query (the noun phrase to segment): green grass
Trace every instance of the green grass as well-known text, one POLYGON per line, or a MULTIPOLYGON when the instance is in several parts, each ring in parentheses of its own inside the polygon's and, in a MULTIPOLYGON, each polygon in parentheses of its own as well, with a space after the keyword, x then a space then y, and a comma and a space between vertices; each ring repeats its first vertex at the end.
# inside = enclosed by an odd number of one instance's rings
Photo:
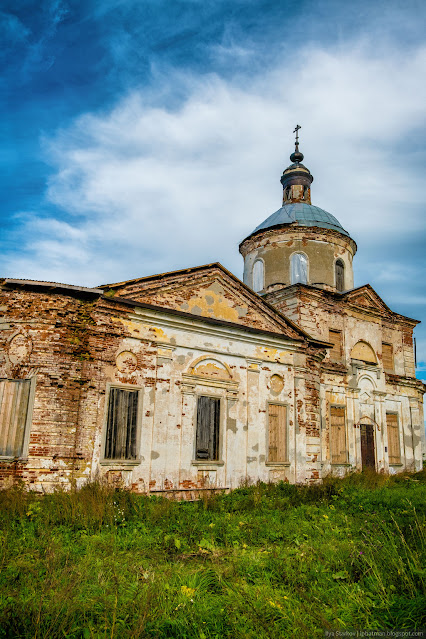
POLYGON ((328 478, 321 486, 258 485, 193 503, 177 503, 158 498, 140 496, 94 483, 77 492, 60 492, 39 497, 20 487, 0 492, 0 638, 147 638, 242 639, 323 637, 323 629, 417 629, 425 626, 425 548, 426 476, 424 472, 390 478, 376 475, 352 475, 343 480, 328 478))

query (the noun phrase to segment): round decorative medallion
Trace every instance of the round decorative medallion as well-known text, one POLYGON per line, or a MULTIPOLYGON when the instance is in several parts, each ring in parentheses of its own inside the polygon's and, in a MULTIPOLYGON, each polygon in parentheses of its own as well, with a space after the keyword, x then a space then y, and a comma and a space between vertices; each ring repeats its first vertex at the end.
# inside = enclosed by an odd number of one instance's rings
POLYGON ((31 339, 27 336, 22 334, 16 334, 12 339, 9 344, 8 355, 9 355, 9 359, 12 364, 19 364, 27 360, 32 350, 32 343, 31 339))
POLYGON ((125 373, 131 373, 135 371, 137 367, 137 356, 133 353, 129 351, 123 351, 117 355, 116 360, 116 365, 119 371, 125 373))
POLYGON ((271 390, 276 393, 280 393, 283 390, 284 386, 284 381, 282 377, 279 375, 275 374, 271 376, 270 384, 271 390))

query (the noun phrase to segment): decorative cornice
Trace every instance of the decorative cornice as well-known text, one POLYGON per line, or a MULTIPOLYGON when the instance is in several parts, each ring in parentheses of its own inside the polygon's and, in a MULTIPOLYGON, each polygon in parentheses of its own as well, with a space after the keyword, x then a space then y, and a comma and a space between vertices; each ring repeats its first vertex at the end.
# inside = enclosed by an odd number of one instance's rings
POLYGON ((382 370, 376 366, 378 365, 373 365, 365 363, 360 360, 356 360, 352 359, 351 361, 352 371, 353 375, 356 375, 358 370, 362 371, 364 370, 376 373, 375 374, 379 380, 382 370))
MULTIPOLYGON (((246 326, 234 324, 228 326, 218 325, 209 325, 203 322, 206 318, 199 318, 192 316, 191 318, 172 316, 174 317, 167 317, 168 309, 157 311, 136 307, 133 313, 128 316, 132 321, 147 324, 147 325, 184 331, 186 333, 195 333, 218 337, 227 338, 231 336, 235 339, 258 346, 263 346, 284 349, 290 351, 295 351, 301 349, 305 350, 303 343, 294 341, 290 338, 276 334, 271 334, 266 331, 252 329, 251 332, 246 326)), ((156 343, 155 336, 150 336, 150 340, 156 343)), ((165 346, 164 342, 160 343, 165 346)))
POLYGON ((182 374, 182 384, 186 386, 194 387, 197 385, 202 385, 226 389, 230 391, 234 390, 238 391, 239 383, 232 380, 223 380, 190 374, 182 374))

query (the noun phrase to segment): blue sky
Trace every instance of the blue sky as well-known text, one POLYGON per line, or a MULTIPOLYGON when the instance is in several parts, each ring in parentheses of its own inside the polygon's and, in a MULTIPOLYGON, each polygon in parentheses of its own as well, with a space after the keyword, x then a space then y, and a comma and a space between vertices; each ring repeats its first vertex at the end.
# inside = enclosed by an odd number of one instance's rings
MULTIPOLYGON (((281 205, 280 175, 289 162, 295 123, 301 124, 301 150, 314 177, 312 201, 337 217, 360 247, 354 263, 356 285, 369 282, 391 308, 406 315, 426 320, 425 257, 426 4, 421 0, 370 2, 263 0, 127 0, 42 1, 18 0, 1 3, 0 97, 2 216, 0 275, 92 285, 218 261, 241 277, 242 263, 237 244, 281 205)), ((426 326, 417 327, 419 375, 426 379, 426 326)))

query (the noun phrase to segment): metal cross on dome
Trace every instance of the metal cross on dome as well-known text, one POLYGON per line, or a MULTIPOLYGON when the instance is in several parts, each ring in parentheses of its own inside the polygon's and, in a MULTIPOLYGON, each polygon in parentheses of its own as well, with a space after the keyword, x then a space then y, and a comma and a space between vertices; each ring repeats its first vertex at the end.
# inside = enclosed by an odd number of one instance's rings
POLYGON ((297 124, 294 130, 294 133, 296 133, 296 139, 295 143, 297 147, 299 143, 299 139, 298 132, 301 128, 301 126, 297 124))

